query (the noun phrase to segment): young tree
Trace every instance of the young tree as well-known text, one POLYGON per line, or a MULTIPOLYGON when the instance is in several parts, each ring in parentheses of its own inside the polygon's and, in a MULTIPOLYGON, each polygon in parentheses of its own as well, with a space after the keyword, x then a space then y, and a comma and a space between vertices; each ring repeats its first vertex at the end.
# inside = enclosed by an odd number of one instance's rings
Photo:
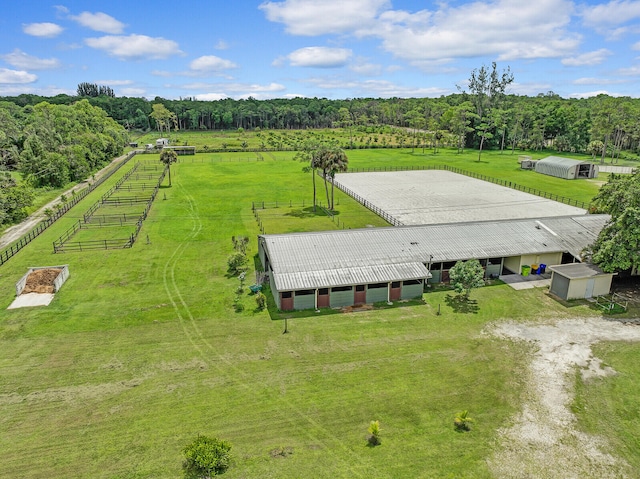
POLYGON ((474 69, 471 73, 468 83, 472 101, 476 109, 477 119, 476 132, 480 139, 478 161, 480 161, 483 147, 486 140, 491 138, 495 118, 492 114, 493 108, 499 108, 504 99, 506 88, 514 81, 514 77, 509 67, 501 72, 497 71, 497 65, 494 61, 490 70, 483 65, 480 69, 474 69))
POLYGON ((182 467, 187 479, 209 479, 214 476, 224 473, 230 465, 231 461, 231 444, 225 441, 214 438, 199 435, 193 442, 189 444, 182 450, 185 457, 182 467))
POLYGON ((171 176, 170 165, 177 161, 177 155, 175 151, 171 149, 164 148, 160 155, 160 161, 164 164, 168 171, 169 182, 169 186, 171 186, 171 176))
POLYGON ((451 282, 458 293, 463 295, 468 298, 472 289, 484 286, 484 270, 477 259, 474 259, 466 261, 459 261, 450 269, 449 274, 451 282))

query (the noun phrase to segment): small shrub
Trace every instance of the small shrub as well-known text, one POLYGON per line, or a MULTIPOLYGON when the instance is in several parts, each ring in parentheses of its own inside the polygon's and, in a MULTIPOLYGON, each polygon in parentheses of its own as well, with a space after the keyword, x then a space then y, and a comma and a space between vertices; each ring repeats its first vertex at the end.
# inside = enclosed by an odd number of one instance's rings
POLYGON ((195 440, 183 449, 183 453, 185 457, 182 466, 186 479, 203 479, 212 477, 225 472, 230 465, 231 459, 231 446, 228 442, 214 438, 199 435, 195 440))
POLYGON ((257 292, 259 293, 256 293, 255 298, 256 303, 259 310, 264 310, 266 306, 267 299, 265 295, 261 292, 257 292))
POLYGON ((242 272, 246 270, 246 266, 248 262, 246 255, 240 252, 236 252, 229 256, 228 261, 228 270, 233 274, 237 274, 242 272))
POLYGON ((376 446, 381 444, 381 436, 380 438, 381 430, 380 425, 378 420, 374 420, 376 421, 371 421, 370 426, 369 424, 368 431, 369 435, 367 439, 369 446, 376 446))
POLYGON ((468 416, 468 410, 463 411, 458 413, 454 419, 454 426, 457 431, 470 431, 470 424, 474 420, 468 416))
POLYGON ((242 302, 242 298, 240 295, 236 295, 234 299, 234 308, 237 313, 244 311, 244 305, 242 302))

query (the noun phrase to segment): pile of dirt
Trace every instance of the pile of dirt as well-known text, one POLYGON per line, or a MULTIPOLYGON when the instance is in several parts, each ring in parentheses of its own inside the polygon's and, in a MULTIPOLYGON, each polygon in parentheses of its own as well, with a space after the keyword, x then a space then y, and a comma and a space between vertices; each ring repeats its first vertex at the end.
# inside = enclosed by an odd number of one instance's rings
POLYGON ((56 268, 49 268, 45 269, 41 269, 32 271, 27 278, 26 285, 21 294, 34 293, 54 293, 54 282, 58 275, 61 273, 62 269, 56 268))

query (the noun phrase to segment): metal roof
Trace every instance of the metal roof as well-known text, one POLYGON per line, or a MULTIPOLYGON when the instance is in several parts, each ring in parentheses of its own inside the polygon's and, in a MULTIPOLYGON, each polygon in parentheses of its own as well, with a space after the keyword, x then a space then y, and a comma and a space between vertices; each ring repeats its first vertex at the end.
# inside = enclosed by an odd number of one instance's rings
POLYGON ((411 263, 385 264, 311 271, 283 273, 274 273, 274 279, 277 290, 282 291, 342 286, 358 284, 383 283, 414 279, 423 279, 429 277, 429 272, 423 263, 419 262, 411 263))
POLYGON ((572 279, 581 279, 599 276, 613 275, 616 273, 605 273, 597 265, 582 263, 575 263, 571 264, 567 264, 548 267, 550 270, 564 277, 572 279))
POLYGON ((261 235, 259 241, 268 255, 276 284, 286 285, 285 290, 307 289, 318 287, 371 283, 403 279, 416 279, 416 277, 391 278, 391 272, 386 276, 379 271, 394 265, 427 264, 431 260, 437 262, 563 252, 567 251, 578 257, 582 249, 591 244, 609 219, 609 215, 582 215, 565 217, 492 221, 331 231, 274 235, 261 235), (345 282, 350 275, 359 280, 354 282, 345 282))
POLYGON ((542 164, 551 164, 561 166, 567 168, 567 169, 580 164, 589 164, 592 162, 584 160, 580 160, 569 158, 553 156, 550 156, 545 158, 538 161, 535 165, 542 164))

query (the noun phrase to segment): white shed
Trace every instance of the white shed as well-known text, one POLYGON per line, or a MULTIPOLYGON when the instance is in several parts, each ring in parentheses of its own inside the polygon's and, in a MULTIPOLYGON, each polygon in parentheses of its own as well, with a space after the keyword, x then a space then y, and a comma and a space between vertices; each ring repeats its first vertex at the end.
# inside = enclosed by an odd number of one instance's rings
POLYGON ((550 292, 564 300, 587 298, 609 294, 611 288, 612 278, 615 273, 605 273, 598 266, 585 263, 574 263, 570 264, 558 265, 549 267, 552 273, 550 292))
POLYGON ((160 148, 169 145, 169 139, 167 138, 160 138, 156 140, 156 147, 160 148))
POLYGON ((561 157, 551 156, 535 162, 535 172, 566 179, 593 178, 598 177, 598 167, 590 162, 561 157))

